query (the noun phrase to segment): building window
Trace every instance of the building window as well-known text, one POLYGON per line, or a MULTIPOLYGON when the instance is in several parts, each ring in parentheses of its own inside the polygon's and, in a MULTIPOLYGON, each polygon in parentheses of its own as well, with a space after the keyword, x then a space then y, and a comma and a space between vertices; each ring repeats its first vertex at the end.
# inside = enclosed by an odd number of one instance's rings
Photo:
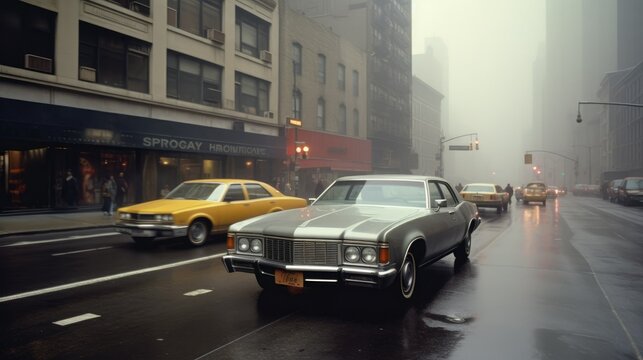
POLYGON ((168 0, 168 17, 167 21, 169 25, 174 26, 191 33, 201 36, 206 37, 209 29, 213 29, 220 32, 222 29, 222 0, 168 0))
POLYGON ((347 132, 347 121, 346 106, 342 103, 339 107, 338 122, 338 132, 342 134, 346 134, 347 132))
POLYGON ((139 40, 89 24, 81 22, 80 26, 79 63, 80 67, 79 76, 81 80, 96 82, 100 84, 146 93, 149 91, 149 59, 150 45, 139 40))
POLYGON ((2 11, 0 11, 0 45, 0 64, 4 65, 47 73, 54 73, 55 23, 57 14, 19 1, 10 1, 2 3, 2 11))
POLYGON ((318 54, 318 82, 324 84, 326 81, 326 56, 322 54, 318 54))
POLYGON ((316 116, 317 122, 317 128, 323 130, 324 130, 326 126, 325 119, 325 101, 322 97, 318 99, 317 108, 317 118, 316 116))
POLYGON ((237 7, 236 12, 236 37, 235 41, 236 50, 248 55, 259 58, 260 52, 264 50, 269 51, 269 36, 270 24, 249 13, 237 7))
POLYGON ((269 111, 269 91, 270 83, 241 73, 236 73, 235 77, 236 91, 236 110, 250 114, 261 115, 265 112, 269 111))
POLYGON ((354 109, 353 112, 353 135, 355 136, 359 136, 359 111, 356 109, 354 109))
POLYGON ((222 68, 216 65, 174 52, 169 51, 167 57, 167 97, 197 103, 201 103, 217 107, 221 107, 221 78, 222 68))
POLYGON ((297 90, 293 90, 293 97, 292 101, 293 103, 292 116, 297 119, 301 119, 301 109, 302 95, 301 91, 297 90))
POLYGON ((109 0, 110 2, 115 3, 123 7, 131 10, 146 16, 149 16, 150 12, 149 0, 109 0))
POLYGON ((353 70, 352 75, 352 88, 353 96, 358 96, 359 94, 359 74, 357 70, 353 70))
POLYGON ((302 46, 298 43, 293 43, 292 46, 292 55, 293 67, 293 71, 295 75, 301 75, 302 73, 302 46))
POLYGON ((345 66, 342 64, 338 64, 338 72, 337 74, 338 88, 342 90, 345 90, 345 66))

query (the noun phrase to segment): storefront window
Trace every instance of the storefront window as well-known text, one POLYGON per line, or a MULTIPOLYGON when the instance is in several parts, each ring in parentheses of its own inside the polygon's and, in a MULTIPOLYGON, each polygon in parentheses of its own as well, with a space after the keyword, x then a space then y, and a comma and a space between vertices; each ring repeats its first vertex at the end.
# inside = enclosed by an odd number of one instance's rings
POLYGON ((2 152, 2 174, 3 172, 1 210, 12 210, 36 208, 45 208, 49 206, 50 202, 50 189, 48 181, 49 177, 48 156, 48 152, 46 148, 37 148, 25 150, 11 150, 2 152))
POLYGON ((184 181, 190 180, 223 177, 223 160, 218 158, 216 159, 204 159, 198 156, 185 156, 179 157, 169 154, 165 156, 154 153, 148 153, 145 157, 143 173, 143 196, 145 201, 162 197, 161 194, 164 189, 172 189, 184 181))

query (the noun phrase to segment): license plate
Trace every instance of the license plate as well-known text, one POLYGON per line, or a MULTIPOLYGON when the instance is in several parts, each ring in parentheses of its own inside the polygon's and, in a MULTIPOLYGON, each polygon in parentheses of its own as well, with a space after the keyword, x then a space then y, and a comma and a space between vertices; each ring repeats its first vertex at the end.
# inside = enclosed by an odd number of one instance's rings
POLYGON ((275 269, 275 283, 281 285, 291 286, 296 287, 300 287, 300 288, 304 286, 304 278, 302 272, 291 272, 279 269, 275 269))
POLYGON ((135 229, 131 229, 130 232, 131 235, 136 236, 152 237, 156 235, 155 231, 151 230, 135 229))

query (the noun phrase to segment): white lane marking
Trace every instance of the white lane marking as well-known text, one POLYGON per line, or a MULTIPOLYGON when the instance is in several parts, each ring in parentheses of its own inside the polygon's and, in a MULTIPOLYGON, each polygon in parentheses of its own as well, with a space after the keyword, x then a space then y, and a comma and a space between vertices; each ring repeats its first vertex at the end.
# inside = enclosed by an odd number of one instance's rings
POLYGON ((626 238, 619 234, 615 232, 615 234, 619 237, 624 240, 626 240, 626 238))
POLYGON ((198 289, 184 294, 182 295, 189 296, 196 296, 208 293, 212 291, 213 290, 207 289, 198 289))
POLYGON ((88 238, 102 237, 107 236, 115 235, 119 235, 122 233, 114 232, 107 232, 103 233, 88 235, 76 235, 63 238, 35 241, 23 241, 5 245, 0 246, 1 247, 7 247, 20 246, 40 244, 47 243, 60 242, 64 241, 77 240, 88 238))
POLYGON ((112 246, 108 246, 106 247, 93 248, 89 249, 81 250, 67 252, 61 253, 56 253, 50 255, 52 256, 61 256, 65 255, 81 253, 109 249, 113 248, 112 246))
POLYGON ((79 287, 113 280, 160 270, 186 265, 222 257, 226 253, 221 253, 213 255, 195 259, 188 260, 154 267, 131 271, 123 273, 92 279, 42 289, 1 297, 0 298, 0 303, 33 296, 65 290, 79 287))
POLYGON ((102 316, 91 313, 88 313, 84 314, 69 318, 61 320, 52 323, 61 326, 65 326, 83 321, 84 321, 100 317, 102 316))

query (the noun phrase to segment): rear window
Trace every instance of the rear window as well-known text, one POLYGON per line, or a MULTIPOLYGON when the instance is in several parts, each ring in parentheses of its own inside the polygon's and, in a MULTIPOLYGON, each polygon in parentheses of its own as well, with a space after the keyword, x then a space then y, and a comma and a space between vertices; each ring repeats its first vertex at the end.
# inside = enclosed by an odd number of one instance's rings
POLYGON ((463 192, 488 192, 495 193, 495 187, 492 185, 481 185, 469 184, 464 187, 463 192))
POLYGON ((529 183, 526 188, 533 189, 546 189, 545 185, 541 183, 529 183))

